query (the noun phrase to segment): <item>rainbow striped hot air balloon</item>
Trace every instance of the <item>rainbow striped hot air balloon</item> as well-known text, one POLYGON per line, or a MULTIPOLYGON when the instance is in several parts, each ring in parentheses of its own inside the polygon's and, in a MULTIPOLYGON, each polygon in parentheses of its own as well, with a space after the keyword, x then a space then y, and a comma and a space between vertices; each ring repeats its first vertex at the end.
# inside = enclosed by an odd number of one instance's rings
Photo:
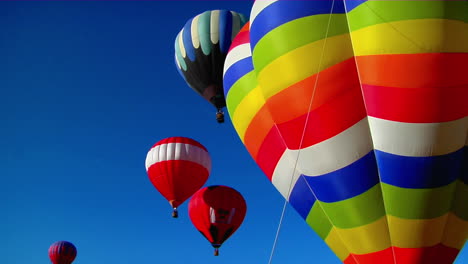
POLYGON ((224 83, 228 109, 237 132, 257 163, 280 192, 344 263, 452 263, 468 237, 468 179, 466 146, 468 125, 468 77, 465 72, 468 67, 468 6, 466 1, 285 1, 255 1, 251 15, 250 33, 244 28, 232 47, 225 64, 224 83))

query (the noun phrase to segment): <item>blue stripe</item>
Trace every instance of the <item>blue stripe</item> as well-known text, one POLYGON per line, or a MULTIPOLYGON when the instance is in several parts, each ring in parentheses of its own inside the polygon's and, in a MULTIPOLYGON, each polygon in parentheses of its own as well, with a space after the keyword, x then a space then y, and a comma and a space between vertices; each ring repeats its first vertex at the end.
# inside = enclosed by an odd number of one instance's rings
POLYGON ((184 47, 186 51, 188 57, 191 61, 195 61, 196 57, 195 56, 195 49, 193 46, 192 41, 191 30, 191 26, 193 19, 192 17, 185 25, 182 37, 184 47))
POLYGON ((336 171, 320 176, 311 177, 304 174, 305 178, 313 190, 318 200, 329 203, 336 202, 348 199, 363 193, 379 183, 379 179, 376 162, 376 160, 373 150, 360 159, 345 167, 336 171))
POLYGON ((331 13, 338 14, 343 14, 345 11, 343 0, 329 1, 294 1, 286 0, 276 2, 263 9, 256 17, 251 26, 251 33, 250 33, 252 49, 253 49, 260 39, 266 35, 267 33, 281 25, 294 20, 304 17, 321 14, 327 14, 331 13), (333 10, 331 10, 333 5, 333 10))
POLYGON ((220 49, 223 54, 226 54, 228 51, 231 43, 232 37, 232 32, 233 22, 232 13, 226 10, 220 10, 219 15, 219 41, 220 49))
POLYGON ((288 201, 291 205, 300 215, 304 219, 306 219, 310 211, 316 200, 315 196, 314 196, 309 187, 304 177, 300 176, 292 190, 288 201))
POLYGON ((455 152, 446 155, 426 157, 415 157, 401 156, 376 150, 376 155, 382 182, 404 188, 434 188, 448 185, 460 177, 462 172, 463 154, 463 148, 455 152))
POLYGON ((223 79, 223 83, 225 96, 227 96, 228 93, 232 86, 241 78, 250 72, 254 70, 252 62, 252 58, 253 57, 249 56, 233 64, 226 72, 223 79))
POLYGON ((366 0, 345 0, 346 9, 348 13, 352 10, 359 6, 359 5, 363 4, 368 1, 366 0))

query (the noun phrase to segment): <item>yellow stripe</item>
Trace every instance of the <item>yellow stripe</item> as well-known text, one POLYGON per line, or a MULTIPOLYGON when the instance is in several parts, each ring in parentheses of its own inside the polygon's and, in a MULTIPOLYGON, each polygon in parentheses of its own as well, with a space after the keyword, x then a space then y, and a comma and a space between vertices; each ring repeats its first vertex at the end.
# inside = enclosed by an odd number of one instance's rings
POLYGON ((404 248, 416 248, 433 246, 441 242, 447 218, 447 214, 442 216, 430 219, 404 219, 389 215, 388 216, 390 234, 393 246, 404 248))
POLYGON ((265 67, 262 71, 258 73, 258 81, 262 88, 266 100, 277 93, 295 83, 315 74, 320 71, 336 64, 352 57, 353 55, 349 34, 344 34, 318 41, 305 45, 279 57, 265 67), (323 58, 319 68, 320 59, 323 52, 323 58), (325 50, 322 49, 326 43, 325 50))
POLYGON ((329 247, 337 256, 341 261, 342 261, 348 257, 350 253, 340 238, 338 233, 336 229, 332 228, 330 232, 324 241, 329 247))
POLYGON ((265 103, 265 101, 259 86, 257 86, 246 95, 239 104, 236 108, 235 112, 233 114, 232 118, 232 122, 240 138, 244 142, 245 133, 250 123, 260 109, 265 103))
POLYGON ((184 29, 182 29, 179 34, 178 41, 179 48, 182 56, 184 58, 186 58, 187 54, 186 53, 185 47, 183 41, 183 37, 184 29))
POLYGON ((458 21, 441 19, 420 19, 416 20, 411 20, 399 21, 374 25, 352 32, 351 34, 355 56, 382 54, 412 54, 423 53, 446 52, 468 52, 468 25, 462 21, 458 21))
POLYGON ((442 243, 447 246, 461 250, 468 238, 468 222, 458 217, 452 213, 448 213, 447 222, 445 226, 445 230, 442 239, 442 243))
POLYGON ((383 250, 391 246, 391 245, 388 233, 388 229, 387 220, 385 215, 378 220, 372 223, 362 226, 354 228, 346 229, 336 229, 339 235, 349 250, 351 252, 355 254, 366 254, 383 250))
POLYGON ((419 220, 398 218, 390 215, 381 218, 375 222, 364 226, 348 229, 341 229, 333 227, 325 241, 339 257, 346 257, 350 252, 354 254, 366 254, 383 250, 391 246, 403 248, 414 248, 429 247, 441 243, 452 248, 461 249, 468 238, 468 222, 456 216, 452 213, 448 213, 444 215, 436 218, 419 220), (391 239, 389 237, 388 230, 390 231, 391 239))

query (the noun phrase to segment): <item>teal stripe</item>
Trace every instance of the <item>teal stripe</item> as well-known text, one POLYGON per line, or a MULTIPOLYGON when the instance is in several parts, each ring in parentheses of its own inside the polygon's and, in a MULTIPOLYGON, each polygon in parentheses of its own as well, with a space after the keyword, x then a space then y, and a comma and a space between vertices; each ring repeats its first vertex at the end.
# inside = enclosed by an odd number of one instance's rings
POLYGON ((316 41, 323 40, 326 36, 329 37, 345 34, 349 31, 345 14, 335 14, 330 17, 329 13, 325 15, 317 15, 305 17, 291 21, 276 28, 267 33, 256 45, 253 52, 253 56, 256 72, 260 72, 264 67, 279 57, 295 49, 316 41), (329 21, 330 19, 330 26, 327 31, 329 21))
POLYGON ((210 34, 211 13, 212 12, 208 11, 199 15, 198 24, 198 36, 203 54, 208 55, 211 53, 212 44, 210 34))
POLYGON ((386 23, 395 21, 421 19, 444 19, 442 18, 468 22, 468 5, 466 1, 368 1, 363 4, 350 11, 348 15, 348 19, 350 22, 350 28, 352 32, 359 29, 377 24, 386 23))
POLYGON ((179 33, 176 38, 175 43, 175 48, 176 58, 180 65, 184 71, 187 71, 187 65, 184 60, 179 47, 179 39, 181 35, 180 33, 179 33))
POLYGON ((240 18, 240 26, 241 28, 249 21, 248 18, 243 15, 244 14, 239 13, 238 14, 240 18))

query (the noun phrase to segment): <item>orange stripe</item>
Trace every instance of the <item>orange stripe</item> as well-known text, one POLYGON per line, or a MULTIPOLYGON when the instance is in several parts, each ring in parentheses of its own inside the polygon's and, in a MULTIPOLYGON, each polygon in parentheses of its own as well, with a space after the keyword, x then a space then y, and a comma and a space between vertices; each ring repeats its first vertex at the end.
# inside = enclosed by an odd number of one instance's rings
POLYGON ((330 99, 327 103, 307 114, 284 123, 278 125, 286 145, 291 149, 297 149, 311 146, 328 139, 342 132, 363 119, 366 115, 359 84, 351 84, 349 89, 341 92, 340 94, 330 99), (304 139, 301 139, 307 117, 307 125, 305 128, 304 139))
POLYGON ((267 135, 274 125, 273 121, 269 112, 265 105, 256 113, 256 114, 246 130, 245 135, 243 140, 246 147, 253 159, 256 160, 260 148, 267 135))
POLYGON ((309 110, 310 101, 313 94, 313 101, 312 110, 321 106, 347 90, 359 87, 359 82, 354 59, 349 59, 340 63, 328 68, 297 83, 283 90, 277 94, 271 97, 267 100, 267 104, 272 116, 276 123, 283 123, 299 117, 307 113, 309 110), (286 106, 289 111, 284 111, 286 106), (315 82, 318 75, 318 83, 315 82), (313 93, 315 87, 315 95, 313 93))
POLYGON ((419 88, 430 87, 450 87, 466 85, 468 82, 468 74, 466 73, 468 65, 468 53, 429 53, 425 54, 400 54, 380 55, 360 56, 356 57, 358 65, 361 81, 364 84, 392 87, 419 88))

